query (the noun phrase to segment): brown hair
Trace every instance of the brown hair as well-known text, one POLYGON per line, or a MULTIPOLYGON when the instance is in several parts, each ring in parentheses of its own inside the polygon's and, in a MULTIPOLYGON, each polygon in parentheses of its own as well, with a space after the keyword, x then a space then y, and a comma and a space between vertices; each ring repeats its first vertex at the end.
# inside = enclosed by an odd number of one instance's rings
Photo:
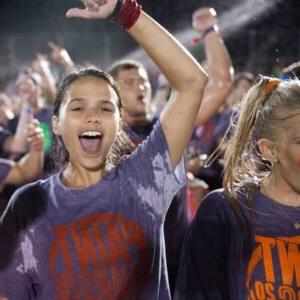
MULTIPOLYGON (((270 165, 262 156, 257 146, 257 141, 261 138, 266 138, 272 141, 276 141, 280 130, 284 129, 284 121, 293 115, 300 112, 300 84, 298 80, 284 82, 276 78, 261 76, 259 81, 250 89, 243 99, 239 109, 239 114, 237 123, 232 125, 228 130, 234 129, 234 133, 227 145, 224 159, 225 161, 223 183, 225 192, 234 209, 240 219, 244 224, 244 219, 241 212, 240 205, 237 195, 237 188, 244 189, 247 193, 248 203, 251 205, 253 201, 253 196, 256 188, 265 177, 269 175, 271 170, 270 165)), ((226 142, 223 139, 222 143, 226 142)))
MULTIPOLYGON (((120 114, 122 105, 118 87, 116 83, 113 78, 109 74, 98 69, 92 68, 87 68, 85 69, 80 69, 69 74, 64 78, 59 87, 55 98, 54 105, 54 109, 53 113, 55 116, 59 116, 60 107, 63 102, 67 89, 75 82, 83 78, 88 77, 96 77, 105 81, 112 87, 116 94, 118 98, 117 104, 120 114)), ((124 130, 122 128, 117 134, 115 141, 111 147, 107 157, 107 165, 117 165, 120 161, 123 156, 131 153, 134 149, 134 145, 129 138, 124 130)), ((54 138, 55 142, 53 150, 51 155, 56 163, 56 168, 58 169, 65 165, 69 160, 69 155, 65 147, 61 138, 55 135, 54 138)))
POLYGON ((121 59, 123 60, 119 60, 114 63, 109 67, 108 66, 107 73, 109 73, 115 80, 118 76, 119 72, 123 70, 140 69, 140 68, 145 69, 145 68, 141 62, 131 59, 121 59))

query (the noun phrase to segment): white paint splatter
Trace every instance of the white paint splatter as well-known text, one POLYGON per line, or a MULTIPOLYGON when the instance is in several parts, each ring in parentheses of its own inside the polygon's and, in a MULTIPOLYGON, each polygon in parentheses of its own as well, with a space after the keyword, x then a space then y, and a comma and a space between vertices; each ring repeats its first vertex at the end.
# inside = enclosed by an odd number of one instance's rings
POLYGON ((164 165, 165 161, 163 156, 159 153, 158 152, 152 161, 152 166, 154 171, 155 183, 158 188, 161 188, 164 181, 165 171, 165 170, 161 168, 165 166, 164 165))
MULTIPOLYGON (((33 247, 32 242, 29 236, 27 235, 25 235, 23 240, 21 243, 20 250, 22 254, 23 260, 23 264, 21 264, 17 267, 17 271, 21 273, 26 273, 30 271, 34 271, 38 272, 37 263, 37 261, 33 254, 33 247)), ((31 232, 34 233, 34 231, 35 230, 31 229, 31 232)))

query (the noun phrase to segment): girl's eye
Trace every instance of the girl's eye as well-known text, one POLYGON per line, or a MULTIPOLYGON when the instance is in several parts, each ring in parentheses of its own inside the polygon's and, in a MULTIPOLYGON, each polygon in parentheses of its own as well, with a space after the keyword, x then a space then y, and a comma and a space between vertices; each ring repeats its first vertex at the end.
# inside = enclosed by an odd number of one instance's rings
POLYGON ((75 107, 70 109, 72 111, 80 111, 84 109, 81 107, 75 107))
POLYGON ((102 107, 102 111, 105 112, 113 112, 116 110, 112 107, 102 107))

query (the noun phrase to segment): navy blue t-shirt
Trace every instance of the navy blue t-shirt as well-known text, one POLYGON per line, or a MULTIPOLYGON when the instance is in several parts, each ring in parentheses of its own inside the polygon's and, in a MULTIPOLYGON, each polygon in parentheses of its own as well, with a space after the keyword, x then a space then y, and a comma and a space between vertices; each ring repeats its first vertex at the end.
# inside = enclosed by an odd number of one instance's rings
POLYGON ((246 225, 245 228, 237 217, 221 189, 209 194, 201 205, 185 239, 176 289, 176 300, 200 300, 204 299, 219 300, 223 299, 238 300, 257 300, 278 299, 282 300, 299 299, 300 291, 300 207, 294 207, 286 206, 272 200, 257 190, 255 194, 253 207, 249 208, 244 195, 240 193, 239 197, 242 204, 241 208, 245 217, 246 225))

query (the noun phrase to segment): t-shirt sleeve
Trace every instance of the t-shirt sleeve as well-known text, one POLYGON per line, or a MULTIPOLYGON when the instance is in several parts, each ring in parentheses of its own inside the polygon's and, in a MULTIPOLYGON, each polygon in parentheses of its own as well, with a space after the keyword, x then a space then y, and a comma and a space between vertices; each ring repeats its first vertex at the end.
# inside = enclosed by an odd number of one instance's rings
POLYGON ((183 158, 175 168, 172 167, 170 156, 166 139, 159 120, 154 127, 150 135, 133 153, 123 164, 122 168, 123 188, 129 193, 134 192, 141 201, 145 203, 152 208, 160 215, 164 217, 170 204, 172 199, 179 190, 184 186, 186 179, 186 175, 183 158))
POLYGON ((10 300, 29 300, 34 294, 34 286, 33 275, 36 270, 37 262, 33 254, 33 248, 32 244, 33 238, 33 233, 30 227, 42 214, 45 209, 45 205, 41 209, 38 199, 40 195, 37 188, 32 184, 28 184, 17 191, 11 198, 7 207, 0 218, 0 295, 10 300))
POLYGON ((24 265, 21 248, 21 239, 22 231, 18 224, 17 213, 11 205, 5 211, 0 219, 0 295, 10 300, 22 300, 29 299, 28 294, 28 284, 26 276, 24 273, 24 265))
POLYGON ((11 161, 5 159, 1 159, 0 157, 0 183, 2 183, 5 179, 9 173, 11 169, 13 164, 12 163, 11 161))
POLYGON ((224 300, 229 299, 228 262, 230 243, 230 227, 227 219, 226 212, 229 208, 221 192, 213 192, 206 197, 200 207, 195 218, 187 232, 182 250, 179 270, 177 280, 175 296, 175 300, 196 300, 200 299, 213 300, 224 300))

